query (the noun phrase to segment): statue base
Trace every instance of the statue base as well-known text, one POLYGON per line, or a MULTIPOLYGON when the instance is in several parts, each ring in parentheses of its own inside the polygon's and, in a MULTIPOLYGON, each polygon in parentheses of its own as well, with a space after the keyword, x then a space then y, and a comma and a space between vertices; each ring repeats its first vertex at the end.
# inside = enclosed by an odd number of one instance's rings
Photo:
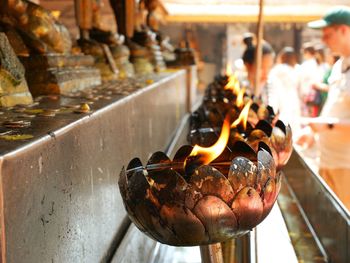
POLYGON ((154 67, 152 63, 151 64, 150 55, 148 49, 135 43, 131 43, 133 44, 130 44, 130 50, 131 54, 130 59, 134 67, 135 71, 136 74, 141 75, 145 75, 149 74, 154 73, 154 67))
MULTIPOLYGON (((12 82, 8 81, 8 79, 4 78, 3 77, 0 81, 0 106, 3 107, 13 107, 13 106, 21 104, 21 105, 25 105, 33 103, 32 95, 31 94, 28 89, 28 87, 24 79, 20 81, 19 85, 14 86, 12 82)), ((2 72, 0 69, 0 79, 2 76, 3 70, 2 72)))
POLYGON ((99 70, 94 67, 94 59, 92 56, 80 55, 71 55, 51 54, 49 55, 32 55, 28 57, 20 57, 21 61, 25 67, 26 71, 26 78, 30 90, 33 96, 56 94, 62 94, 64 95, 74 91, 80 90, 101 84, 101 75, 99 70))
POLYGON ((130 51, 129 49, 126 45, 120 44, 116 45, 113 45, 109 46, 114 59, 116 65, 119 71, 119 77, 120 79, 127 78, 132 78, 135 76, 135 72, 133 64, 129 62, 130 51))
POLYGON ((149 30, 145 30, 141 31, 135 31, 132 41, 136 43, 138 45, 131 45, 131 49, 135 49, 131 51, 131 55, 135 57, 136 56, 137 58, 137 53, 141 52, 137 49, 141 49, 139 46, 146 49, 147 54, 143 56, 148 58, 153 67, 155 72, 160 72, 166 70, 166 66, 160 47, 155 39, 156 36, 155 33, 149 30))

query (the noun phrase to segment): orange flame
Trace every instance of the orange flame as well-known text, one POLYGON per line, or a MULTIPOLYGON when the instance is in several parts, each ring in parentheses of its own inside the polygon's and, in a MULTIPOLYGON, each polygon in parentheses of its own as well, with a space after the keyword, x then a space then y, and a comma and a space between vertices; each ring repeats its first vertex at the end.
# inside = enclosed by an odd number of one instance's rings
POLYGON ((232 124, 231 127, 233 128, 237 126, 241 123, 243 124, 244 129, 246 129, 246 127, 248 116, 249 110, 252 103, 252 101, 249 101, 244 107, 239 116, 232 124))
POLYGON ((230 77, 232 76, 233 72, 232 68, 231 63, 227 63, 226 68, 226 75, 230 77))
POLYGON ((235 73, 229 77, 229 80, 225 87, 226 90, 231 89, 234 94, 238 94, 240 90, 240 86, 237 76, 237 74, 235 73))
POLYGON ((227 115, 224 121, 222 129, 219 138, 215 144, 214 144, 210 147, 203 147, 196 145, 194 147, 192 151, 189 156, 200 156, 200 163, 205 165, 216 159, 224 150, 228 142, 230 133, 230 119, 229 115, 227 115))
POLYGON ((244 100, 245 88, 241 88, 243 89, 239 90, 236 101, 237 108, 238 106, 239 108, 243 106, 244 100))

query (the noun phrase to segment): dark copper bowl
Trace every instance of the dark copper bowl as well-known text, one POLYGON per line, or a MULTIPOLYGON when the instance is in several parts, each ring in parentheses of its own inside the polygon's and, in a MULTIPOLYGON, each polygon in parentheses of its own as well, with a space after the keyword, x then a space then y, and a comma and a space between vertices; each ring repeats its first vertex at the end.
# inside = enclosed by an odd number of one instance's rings
MULTIPOLYGON (((184 160, 192 149, 192 146, 184 146, 179 149, 172 162, 163 152, 155 152, 148 162, 147 166, 143 167, 141 161, 137 158, 133 159, 129 164, 126 170, 122 169, 119 180, 119 186, 125 207, 131 219, 139 229, 150 237, 162 243, 175 246, 194 246, 211 244, 228 240, 245 234, 263 220, 269 213, 276 199, 280 189, 280 173, 276 174, 276 169, 274 161, 270 153, 261 147, 256 154, 253 150, 255 162, 243 156, 238 156, 228 163, 220 162, 218 157, 216 164, 204 165, 195 168, 192 175, 186 176, 183 166, 184 160), (229 171, 225 174, 219 171, 229 171)), ((244 146, 251 150, 249 145, 244 146)))
POLYGON ((264 120, 260 120, 255 127, 250 133, 247 139, 248 144, 254 149, 257 149, 259 142, 262 141, 268 145, 272 150, 272 154, 278 169, 281 169, 288 161, 290 157, 293 150, 292 143, 292 133, 290 125, 285 125, 282 121, 278 120, 273 125, 264 120))
MULTIPOLYGON (((250 145, 257 152, 259 143, 263 142, 269 146, 272 152, 272 156, 273 156, 278 169, 281 169, 288 161, 291 155, 293 149, 292 144, 292 133, 290 125, 285 125, 282 121, 278 120, 273 124, 271 124, 264 120, 260 120, 254 127, 248 123, 248 127, 244 132, 236 129, 231 129, 231 133, 228 145, 229 149, 238 141, 243 141, 250 145)), ((196 144, 204 147, 208 147, 212 145, 217 141, 221 128, 219 127, 214 128, 208 127, 203 127, 196 129, 192 129, 188 135, 188 142, 192 145, 196 144)))

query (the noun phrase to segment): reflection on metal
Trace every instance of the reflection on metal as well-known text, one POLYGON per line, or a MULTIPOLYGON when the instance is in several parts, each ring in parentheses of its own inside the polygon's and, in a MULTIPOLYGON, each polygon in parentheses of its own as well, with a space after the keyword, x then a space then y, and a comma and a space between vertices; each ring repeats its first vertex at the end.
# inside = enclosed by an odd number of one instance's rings
POLYGON ((278 203, 280 207, 283 212, 283 216, 289 231, 289 235, 293 244, 297 257, 299 261, 308 262, 328 262, 327 256, 324 252, 324 250, 316 240, 317 237, 313 235, 314 233, 312 227, 308 224, 307 219, 304 214, 288 183, 284 178, 282 185, 280 194, 278 198, 278 203))
MULTIPOLYGON (((186 75, 187 77, 186 83, 187 91, 187 103, 186 108, 189 113, 196 110, 196 109, 200 105, 196 105, 196 103, 200 102, 198 100, 201 94, 198 94, 197 85, 198 81, 197 70, 197 66, 195 65, 186 66, 182 65, 182 66, 175 67, 170 67, 170 70, 174 70, 185 69, 187 73, 186 75)), ((169 70, 169 65, 168 68, 169 70)))
MULTIPOLYGON (((313 173, 297 152, 294 152, 289 162, 284 169, 287 181, 307 218, 326 253, 330 262, 350 262, 350 256, 349 251, 350 243, 350 216, 348 211, 344 210, 343 206, 339 204, 337 199, 329 192, 328 188, 318 174, 313 173)), ((290 204, 292 211, 295 211, 295 204, 290 204)), ((324 260, 322 250, 321 251, 321 260, 324 260)), ((283 199, 283 205, 286 205, 286 199, 283 199)), ((288 218, 294 222, 294 218, 288 218)))
MULTIPOLYGON (((33 134, 35 138, 24 141, 10 141, 0 140, 1 157, 0 162, 0 199, 1 231, 1 250, 2 262, 12 263, 17 262, 102 262, 109 258, 112 251, 108 250, 113 244, 117 244, 124 233, 121 229, 126 227, 124 221, 126 214, 123 208, 117 184, 119 171, 124 163, 137 153, 145 161, 154 148, 162 149, 166 146, 181 118, 185 113, 186 94, 185 85, 185 71, 180 71, 172 74, 161 74, 156 82, 143 88, 123 86, 123 82, 118 83, 120 90, 114 94, 111 89, 100 90, 73 98, 58 96, 44 99, 34 107, 49 108, 63 108, 54 117, 36 116, 32 118, 30 127, 18 128, 19 131, 33 134), (88 100, 84 96, 89 96, 94 103, 88 105, 92 110, 87 114, 76 114, 71 112, 81 103, 88 100), (111 91, 110 98, 106 99, 107 94, 98 94, 111 91)), ((11 109, 3 113, 13 117, 25 113, 15 112, 11 109)))

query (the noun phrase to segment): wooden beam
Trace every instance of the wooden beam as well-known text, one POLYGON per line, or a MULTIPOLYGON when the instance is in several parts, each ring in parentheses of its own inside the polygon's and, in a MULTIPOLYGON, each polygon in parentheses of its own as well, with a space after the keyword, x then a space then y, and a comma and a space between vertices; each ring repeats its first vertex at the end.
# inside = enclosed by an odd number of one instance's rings
MULTIPOLYGON (((200 15, 196 16, 190 15, 172 15, 166 17, 166 22, 171 23, 182 23, 186 22, 193 23, 256 23, 256 15, 238 16, 233 15, 231 16, 216 16, 200 15)), ((264 17, 264 22, 267 23, 306 23, 315 20, 320 19, 321 16, 317 15, 297 16, 291 14, 289 15, 271 16, 268 15, 264 17)))

